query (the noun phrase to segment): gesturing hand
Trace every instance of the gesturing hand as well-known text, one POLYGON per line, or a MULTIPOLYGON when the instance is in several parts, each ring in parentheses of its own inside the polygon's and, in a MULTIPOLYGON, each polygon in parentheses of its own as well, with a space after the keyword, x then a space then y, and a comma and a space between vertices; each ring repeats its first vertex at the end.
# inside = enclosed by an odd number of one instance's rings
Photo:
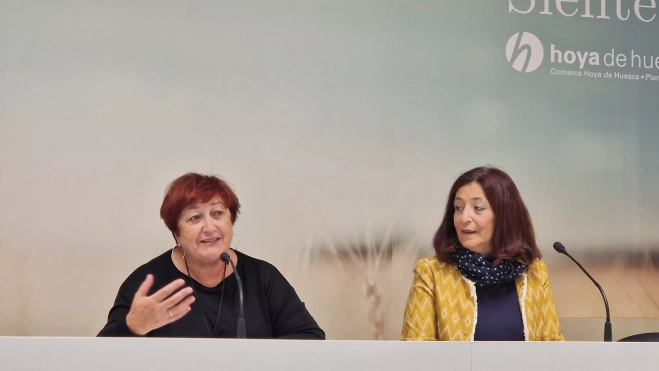
POLYGON ((193 290, 189 287, 181 288, 186 282, 182 279, 178 279, 170 283, 150 296, 147 296, 149 290, 153 284, 154 280, 154 276, 149 273, 136 292, 129 312, 126 318, 126 323, 128 327, 134 334, 142 336, 153 330, 178 320, 188 313, 191 309, 190 305, 194 302, 195 298, 192 294, 193 290))

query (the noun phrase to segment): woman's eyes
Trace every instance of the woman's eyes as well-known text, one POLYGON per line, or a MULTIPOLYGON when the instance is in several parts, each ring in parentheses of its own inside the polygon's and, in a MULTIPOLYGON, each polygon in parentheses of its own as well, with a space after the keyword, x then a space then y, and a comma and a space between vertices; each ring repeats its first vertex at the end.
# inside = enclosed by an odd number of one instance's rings
MULTIPOLYGON (((485 211, 486 209, 485 207, 480 205, 477 205, 473 207, 475 211, 480 212, 485 211)), ((465 206, 463 205, 454 205, 454 210, 457 211, 461 211, 463 210, 465 206)))
MULTIPOLYGON (((220 210, 218 210, 211 212, 211 214, 214 218, 220 218, 224 215, 224 211, 220 210)), ((201 215, 197 215, 194 215, 187 220, 190 222, 196 222, 202 219, 201 215)))

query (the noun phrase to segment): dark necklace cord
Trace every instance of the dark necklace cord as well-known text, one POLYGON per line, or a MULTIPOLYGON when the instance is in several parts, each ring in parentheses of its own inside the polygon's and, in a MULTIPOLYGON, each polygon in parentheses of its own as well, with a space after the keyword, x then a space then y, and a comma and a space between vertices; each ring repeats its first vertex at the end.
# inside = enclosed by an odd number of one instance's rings
POLYGON ((202 319, 208 332, 209 338, 211 338, 215 335, 219 321, 222 306, 224 289, 226 277, 226 273, 227 263, 224 264, 222 277, 223 275, 220 300, 217 317, 213 328, 213 332, 211 334, 210 328, 206 320, 202 310, 198 295, 197 295, 194 283, 191 277, 188 265, 186 260, 184 259, 185 264, 188 275, 188 279, 191 287, 192 287, 194 296, 202 319))

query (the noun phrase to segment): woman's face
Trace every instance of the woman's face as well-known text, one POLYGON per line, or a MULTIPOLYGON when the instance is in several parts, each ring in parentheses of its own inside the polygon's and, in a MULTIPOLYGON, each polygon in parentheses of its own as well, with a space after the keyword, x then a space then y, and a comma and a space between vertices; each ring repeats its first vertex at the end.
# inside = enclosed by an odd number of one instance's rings
POLYGON ((179 231, 177 237, 178 244, 182 247, 185 253, 185 258, 191 261, 194 260, 200 264, 206 264, 220 261, 220 255, 230 249, 233 233, 233 227, 230 210, 227 208, 219 197, 215 197, 207 202, 188 206, 182 212, 178 220, 178 225, 179 231))
POLYGON ((494 229, 495 220, 495 216, 480 184, 473 182, 458 189, 454 202, 454 224, 459 241, 463 247, 487 257, 493 252, 490 245, 494 229))

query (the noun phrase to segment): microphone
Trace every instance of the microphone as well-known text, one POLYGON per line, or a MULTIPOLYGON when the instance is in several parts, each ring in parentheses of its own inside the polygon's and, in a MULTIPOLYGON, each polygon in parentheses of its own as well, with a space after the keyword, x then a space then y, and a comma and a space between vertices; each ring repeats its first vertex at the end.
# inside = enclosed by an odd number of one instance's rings
POLYGON ((569 257, 572 261, 578 265, 581 270, 585 273, 596 286, 599 290, 603 298, 606 310, 606 320, 604 330, 604 342, 612 342, 612 328, 610 320, 610 314, 608 301, 603 289, 578 261, 573 258, 567 251, 563 244, 559 242, 554 242, 553 246, 556 251, 569 257))
POLYGON ((230 256, 227 252, 223 252, 220 256, 221 261, 226 263, 230 263, 232 267, 237 280, 239 291, 239 316, 237 324, 237 338, 246 338, 246 330, 244 314, 244 309, 243 288, 241 280, 233 261, 231 260, 230 256))

